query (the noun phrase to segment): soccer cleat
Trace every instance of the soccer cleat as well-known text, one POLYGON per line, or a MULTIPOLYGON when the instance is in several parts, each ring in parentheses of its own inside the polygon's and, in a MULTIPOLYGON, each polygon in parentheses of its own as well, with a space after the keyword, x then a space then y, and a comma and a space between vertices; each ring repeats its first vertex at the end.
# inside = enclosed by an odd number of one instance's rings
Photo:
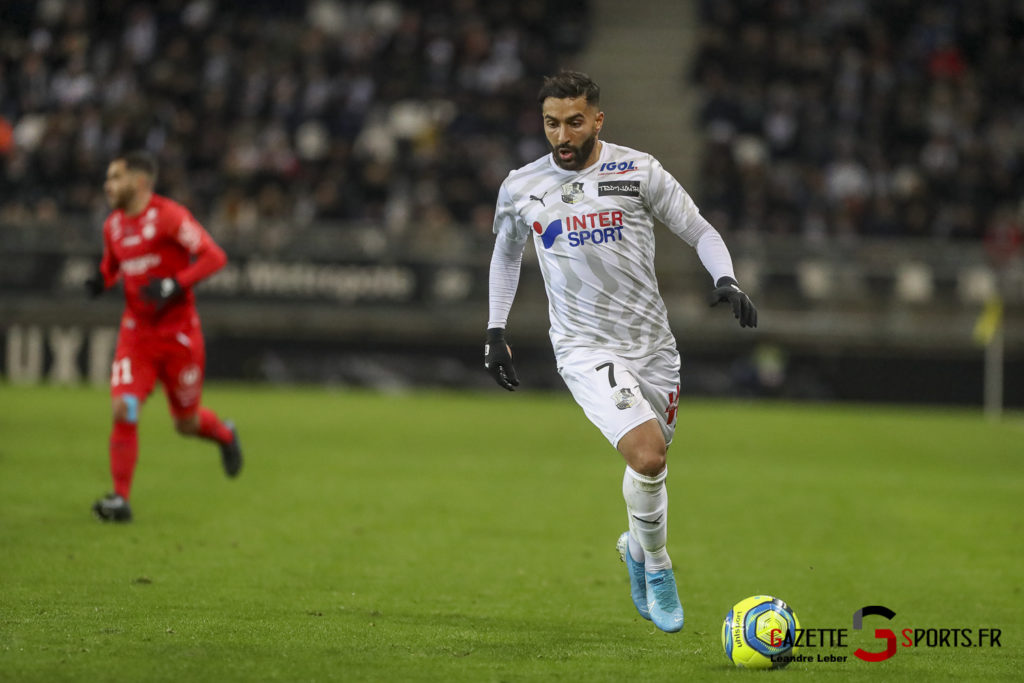
POLYGON ((227 444, 220 444, 222 463, 225 472, 228 477, 236 477, 240 471, 242 467, 243 458, 237 430, 233 422, 225 419, 224 423, 230 430, 233 436, 232 441, 227 444))
POLYGON ((647 620, 651 619, 650 613, 647 604, 646 578, 644 568, 644 563, 635 561, 630 554, 628 547, 629 531, 621 533, 616 545, 621 561, 626 564, 630 585, 631 598, 640 616, 647 620))
POLYGON ((92 507, 92 511, 97 518, 106 522, 130 522, 132 519, 132 512, 127 500, 118 494, 110 493, 94 503, 92 507))
POLYGON ((651 619, 658 628, 668 633, 677 632, 683 628, 684 618, 683 609, 679 599, 673 571, 669 569, 645 572, 647 595, 647 604, 651 619))

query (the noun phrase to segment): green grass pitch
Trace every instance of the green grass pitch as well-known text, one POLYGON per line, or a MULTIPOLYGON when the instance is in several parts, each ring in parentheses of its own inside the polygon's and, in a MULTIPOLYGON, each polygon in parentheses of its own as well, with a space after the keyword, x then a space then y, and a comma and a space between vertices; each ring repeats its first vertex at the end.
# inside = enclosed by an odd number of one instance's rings
POLYGON ((238 481, 224 479, 214 446, 175 435, 159 393, 143 409, 140 458, 132 500, 136 521, 127 526, 103 525, 89 515, 90 503, 109 488, 107 469, 108 400, 103 390, 0 387, 0 681, 650 681, 779 678, 809 680, 1018 680, 1024 671, 1022 588, 1024 581, 1024 421, 1019 414, 989 424, 976 411, 707 401, 683 402, 675 445, 669 453, 670 543, 687 618, 683 633, 664 635, 636 615, 613 543, 627 522, 621 496, 622 462, 566 394, 442 393, 379 394, 328 390, 212 385, 205 403, 238 423, 248 461, 238 481), (761 592, 789 601, 806 628, 847 629, 849 647, 804 649, 806 655, 847 655, 847 662, 805 662, 771 674, 734 669, 721 652, 719 625, 732 603, 761 592), (890 660, 873 664, 851 657, 853 649, 880 650, 873 628, 1001 628, 1001 647, 900 648, 890 660), (869 604, 894 609, 896 618, 867 617, 862 631, 851 631, 853 611, 869 604))

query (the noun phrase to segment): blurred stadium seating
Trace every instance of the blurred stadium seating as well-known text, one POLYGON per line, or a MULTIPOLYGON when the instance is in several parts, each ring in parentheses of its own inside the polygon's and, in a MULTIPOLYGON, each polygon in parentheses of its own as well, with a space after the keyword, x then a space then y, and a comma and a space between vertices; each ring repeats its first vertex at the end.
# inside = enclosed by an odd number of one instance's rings
MULTIPOLYGON (((386 384, 435 366, 426 380, 462 386, 488 380, 475 369, 486 310, 486 274, 495 192, 507 171, 545 152, 534 98, 540 76, 563 64, 588 70, 591 29, 608 19, 608 0, 485 0, 257 2, 85 0, 5 1, 0 29, 0 316, 8 377, 23 376, 38 336, 40 365, 52 374, 60 330, 79 329, 78 363, 95 379, 102 379, 103 334, 117 318, 117 301, 82 307, 78 288, 97 257, 104 204, 100 186, 108 158, 124 148, 146 147, 161 160, 160 190, 190 206, 232 256, 230 267, 204 286, 201 307, 211 344, 212 375, 386 384)), ((800 396, 936 398, 926 381, 917 392, 867 388, 893 359, 918 362, 918 376, 931 377, 938 367, 964 367, 956 377, 981 377, 972 332, 983 305, 999 292, 1004 303, 1008 369, 1024 362, 1024 193, 1024 10, 1014 1, 931 3, 859 0, 706 0, 684 5, 699 37, 691 62, 664 71, 665 88, 694 89, 700 101, 695 129, 665 130, 659 149, 698 139, 702 157, 688 188, 731 246, 740 278, 762 309, 762 330, 740 336, 726 316, 710 316, 701 298, 708 283, 691 251, 670 239, 659 240, 659 277, 682 347, 692 358, 690 391, 724 393, 746 390, 800 396), (787 380, 770 379, 775 366, 791 369, 787 380)), ((525 357, 538 359, 537 384, 557 387, 546 349, 546 309, 537 272, 527 266, 514 312, 514 329, 525 357)), ((953 379, 948 400, 972 400, 974 380, 953 379)), ((617 86, 594 72, 608 94, 617 86)), ((1011 384, 1008 399, 1024 402, 1011 384)))
POLYGON ((342 2, 335 1, 218 3, 211 0, 141 3, 112 0, 3 3, 0 115, 9 132, 3 154, 0 217, 6 224, 50 223, 58 216, 87 216, 95 223, 105 212, 100 182, 110 155, 127 148, 148 148, 160 158, 163 191, 189 206, 227 247, 275 251, 301 239, 302 229, 313 221, 372 222, 395 239, 429 246, 444 241, 450 249, 488 235, 494 191, 509 169, 543 153, 534 100, 539 76, 580 45, 586 29, 585 1, 476 2, 466 0, 342 2))
POLYGON ((707 94, 700 116, 706 142, 702 179, 702 205, 718 225, 783 234, 799 234, 809 241, 885 236, 962 240, 1003 239, 1005 231, 1020 230, 1024 161, 1020 134, 1024 113, 1024 19, 1019 3, 993 1, 934 3, 856 0, 832 2, 744 2, 707 0, 701 3, 702 34, 691 77, 707 94))

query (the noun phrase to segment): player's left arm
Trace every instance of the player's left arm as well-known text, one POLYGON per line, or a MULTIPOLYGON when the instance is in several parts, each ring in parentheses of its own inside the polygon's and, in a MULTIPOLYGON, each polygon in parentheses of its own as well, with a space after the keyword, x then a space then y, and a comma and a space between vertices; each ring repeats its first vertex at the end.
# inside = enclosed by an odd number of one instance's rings
POLYGON ((188 266, 172 276, 152 279, 144 288, 145 295, 162 307, 182 294, 189 288, 222 268, 227 262, 226 254, 215 242, 199 222, 186 210, 182 209, 180 216, 172 217, 170 238, 188 252, 192 260, 188 266))
POLYGON ((747 294, 741 290, 735 276, 731 255, 720 234, 700 213, 692 199, 673 176, 664 169, 659 162, 651 157, 645 199, 653 215, 684 241, 696 250, 701 262, 712 277, 715 286, 708 296, 709 305, 714 306, 722 302, 728 302, 741 327, 757 327, 757 310, 747 294))
POLYGON ((187 288, 193 286, 221 269, 227 262, 226 254, 203 227, 189 212, 185 210, 183 219, 175 231, 174 238, 181 246, 187 250, 193 259, 189 266, 177 273, 175 278, 182 288, 187 288))

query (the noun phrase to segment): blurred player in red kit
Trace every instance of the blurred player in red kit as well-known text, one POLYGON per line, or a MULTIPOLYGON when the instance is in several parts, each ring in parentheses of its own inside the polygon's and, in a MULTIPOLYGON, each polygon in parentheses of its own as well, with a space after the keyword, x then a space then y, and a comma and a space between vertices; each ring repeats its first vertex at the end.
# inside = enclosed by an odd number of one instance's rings
POLYGON ((204 341, 191 287, 226 265, 226 255, 185 207, 153 192, 157 171, 155 159, 143 152, 131 152, 114 159, 108 167, 104 189, 112 211, 103 226, 104 250, 99 269, 86 283, 87 292, 94 298, 121 279, 127 304, 123 314, 111 374, 113 426, 109 444, 110 466, 115 491, 94 503, 92 510, 103 521, 126 522, 132 519, 129 496, 138 454, 137 426, 140 409, 159 378, 164 387, 177 432, 218 442, 223 466, 228 477, 235 477, 242 467, 242 455, 236 429, 230 421, 221 421, 214 412, 200 405, 205 365, 204 341))

